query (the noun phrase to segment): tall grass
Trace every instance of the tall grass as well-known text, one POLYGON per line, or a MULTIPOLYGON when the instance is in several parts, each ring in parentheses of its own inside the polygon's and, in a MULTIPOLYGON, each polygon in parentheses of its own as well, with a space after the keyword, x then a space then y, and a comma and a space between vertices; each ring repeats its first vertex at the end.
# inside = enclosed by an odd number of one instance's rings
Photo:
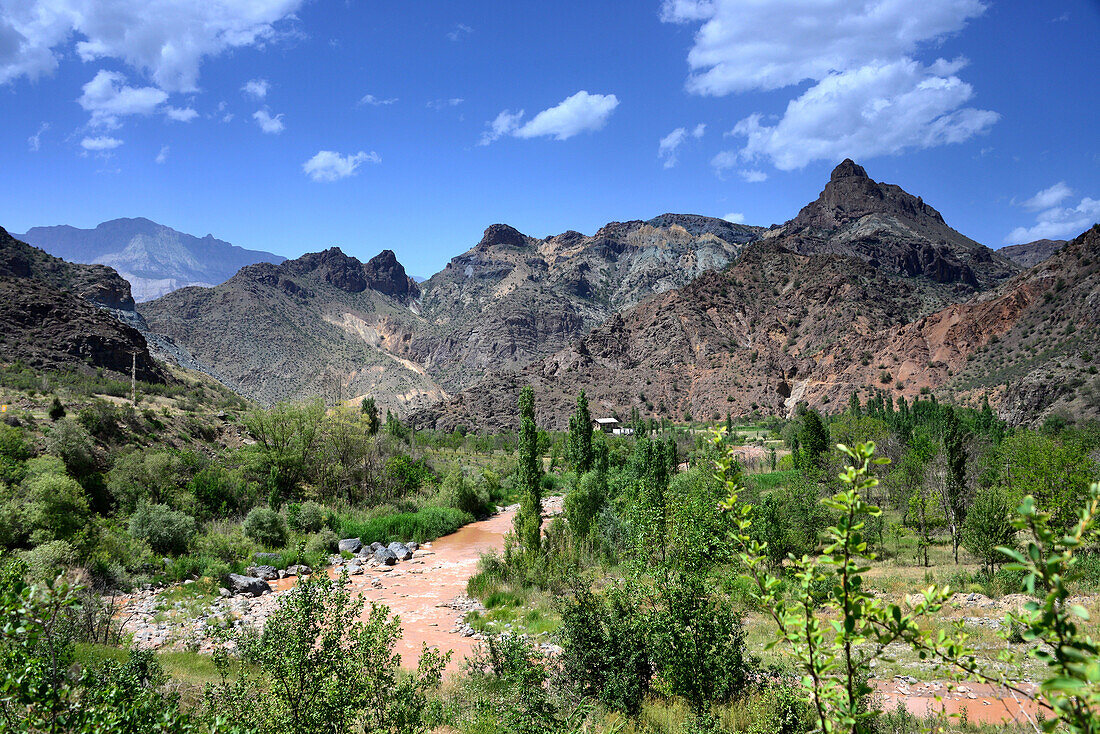
POLYGON ((450 507, 427 507, 417 511, 384 516, 363 521, 350 518, 342 518, 339 524, 339 532, 342 538, 358 537, 365 545, 376 541, 386 544, 395 541, 408 541, 425 542, 454 532, 475 519, 471 514, 450 507))

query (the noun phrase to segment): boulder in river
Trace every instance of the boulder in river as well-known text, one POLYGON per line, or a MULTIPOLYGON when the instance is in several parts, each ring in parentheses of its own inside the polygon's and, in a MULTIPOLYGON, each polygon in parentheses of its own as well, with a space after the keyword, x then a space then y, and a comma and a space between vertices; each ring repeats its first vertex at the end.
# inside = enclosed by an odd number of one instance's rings
POLYGON ((400 561, 404 561, 412 558, 412 552, 405 544, 398 542, 393 542, 388 546, 388 550, 392 551, 400 561))
POLYGON ((388 566, 392 566, 396 564, 398 557, 393 551, 387 548, 381 548, 375 551, 374 558, 378 563, 388 566))
POLYGON ((258 597, 264 593, 272 592, 271 588, 266 581, 260 578, 240 575, 232 573, 228 575, 228 588, 234 595, 241 594, 251 594, 258 597))
POLYGON ((279 575, 278 571, 274 566, 268 565, 262 565, 260 566, 251 567, 247 569, 250 576, 256 577, 268 581, 278 579, 279 575))
POLYGON ((349 538, 339 540, 338 548, 340 552, 358 553, 362 547, 362 543, 359 538, 349 538))

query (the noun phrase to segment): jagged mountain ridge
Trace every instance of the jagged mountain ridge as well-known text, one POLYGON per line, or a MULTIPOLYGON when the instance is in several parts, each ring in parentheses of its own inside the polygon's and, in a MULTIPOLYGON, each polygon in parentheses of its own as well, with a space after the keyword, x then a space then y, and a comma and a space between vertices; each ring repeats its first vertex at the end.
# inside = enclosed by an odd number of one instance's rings
MULTIPOLYGON (((514 428, 515 402, 521 385, 533 383, 539 396, 539 419, 545 426, 564 427, 577 391, 586 389, 597 410, 625 415, 634 407, 644 415, 712 417, 726 413, 787 413, 802 399, 827 410, 856 390, 884 389, 912 397, 922 388, 948 390, 965 400, 989 392, 1005 417, 1016 422, 1030 421, 1058 407, 1058 399, 1035 398, 1035 394, 1058 395, 1054 354, 1069 354, 1076 342, 1094 343, 1097 297, 1091 271, 1065 268, 1061 255, 1021 275, 1015 264, 950 229, 936 210, 895 186, 872 182, 860 167, 847 160, 836 168, 823 194, 782 227, 771 229, 727 272, 703 276, 681 290, 618 314, 576 343, 518 372, 495 372, 444 405, 414 416, 419 424, 450 428, 458 424, 514 428), (979 336, 1010 303, 1023 302, 1037 320, 1029 327, 1049 334, 1057 316, 1035 312, 1025 294, 1061 282, 1075 297, 1077 339, 1049 339, 1043 362, 1048 372, 1030 370, 1024 379, 1010 367, 1026 361, 1021 354, 1002 356, 992 378, 978 384, 982 361, 978 359, 965 385, 957 365, 985 343, 979 336), (949 328, 962 318, 971 326, 956 333, 949 328), (932 349, 933 332, 947 343, 932 349), (1029 391, 1022 386, 1029 380, 1038 385, 1029 391), (944 362, 949 351, 957 362, 944 362)), ((1100 415, 1100 401, 1082 402, 1086 414, 1100 415)), ((1024 324, 1015 314, 1007 323, 1024 324)), ((1021 325, 1020 344, 1028 332, 1021 325)))
POLYGON ((257 263, 243 268, 224 284, 211 288, 187 287, 138 306, 151 330, 186 348, 198 360, 213 367, 234 391, 266 403, 323 395, 331 403, 365 394, 377 395, 381 406, 400 412, 446 395, 424 370, 399 355, 401 345, 418 327, 420 320, 406 304, 419 292, 391 251, 385 251, 365 264, 334 247, 279 264, 257 263))
POLYGON ((555 352, 614 314, 646 299, 684 285, 705 272, 722 269, 735 260, 745 244, 758 238, 764 229, 696 215, 665 214, 648 221, 611 222, 589 237, 573 230, 542 239, 530 237, 505 224, 492 224, 476 247, 452 259, 444 269, 422 284, 420 312, 435 328, 409 342, 408 356, 436 375, 451 390, 464 388, 491 370, 514 369, 555 352))
POLYGON ((152 382, 165 382, 165 371, 152 357, 142 334, 113 317, 112 311, 134 309, 128 283, 109 267, 68 263, 15 238, 0 226, 0 354, 5 362, 19 361, 30 366, 45 369, 86 369, 98 367, 129 375, 134 359, 138 378, 152 382))
POLYGON ((372 394, 384 406, 403 414, 473 383, 491 368, 518 367, 553 353, 622 307, 685 284, 697 274, 726 266, 762 230, 691 215, 664 215, 653 220, 609 224, 591 237, 573 231, 539 240, 502 224, 490 226, 480 242, 426 282, 416 284, 388 249, 364 264, 334 248, 275 265, 257 264, 245 268, 227 282, 212 289, 186 288, 140 306, 152 332, 163 334, 218 372, 232 388, 267 403, 322 393, 334 400, 372 394))
POLYGON ((65 225, 31 228, 21 239, 69 262, 102 264, 115 268, 130 284, 136 301, 147 301, 179 288, 191 285, 213 286, 229 279, 242 267, 258 262, 281 263, 286 258, 266 252, 241 248, 208 235, 198 238, 144 218, 122 218, 101 223, 93 229, 82 229, 65 225))

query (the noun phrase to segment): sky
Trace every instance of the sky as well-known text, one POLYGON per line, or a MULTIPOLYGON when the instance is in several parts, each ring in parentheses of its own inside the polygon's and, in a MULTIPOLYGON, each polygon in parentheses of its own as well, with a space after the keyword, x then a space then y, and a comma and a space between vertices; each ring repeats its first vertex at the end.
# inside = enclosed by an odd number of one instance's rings
POLYGON ((656 0, 553 3, 329 0, 0 0, 0 225, 16 233, 41 225, 93 226, 110 218, 142 216, 186 232, 292 257, 334 245, 362 259, 391 248, 411 274, 427 276, 476 243, 487 225, 501 221, 539 238, 572 229, 592 235, 602 224, 675 212, 703 214, 761 226, 784 222, 817 196, 837 162, 851 156, 876 180, 896 183, 938 209, 955 229, 991 247, 1043 238, 1070 238, 1100 219, 1100 2, 1095 0, 656 0))

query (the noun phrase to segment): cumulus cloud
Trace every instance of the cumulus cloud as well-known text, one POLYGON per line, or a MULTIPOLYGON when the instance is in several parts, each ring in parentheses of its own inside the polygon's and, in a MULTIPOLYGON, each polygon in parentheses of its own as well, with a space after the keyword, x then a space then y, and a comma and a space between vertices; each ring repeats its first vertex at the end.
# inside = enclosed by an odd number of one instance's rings
POLYGON ((382 159, 373 151, 366 153, 362 151, 355 154, 342 155, 333 151, 322 150, 303 164, 303 170, 313 181, 322 182, 332 182, 355 175, 361 164, 365 163, 380 164, 382 159))
POLYGON ((41 136, 49 129, 50 125, 48 122, 43 122, 35 133, 28 138, 28 147, 30 151, 35 152, 40 151, 41 141, 41 136))
POLYGON ((1050 187, 1040 191, 1032 197, 1024 201, 1021 205, 1029 209, 1047 209, 1057 206, 1065 199, 1072 195, 1073 191, 1064 181, 1057 183, 1050 187))
POLYGON ((728 222, 740 224, 744 222, 745 217, 744 213, 732 212, 721 217, 728 222))
POLYGON ((263 132, 269 134, 279 134, 286 128, 282 120, 285 115, 281 113, 273 116, 266 110, 258 110, 252 116, 257 122, 263 132))
POLYGON ((248 81, 242 86, 241 91, 245 94, 255 99, 264 99, 269 91, 270 85, 267 79, 259 78, 248 81))
POLYGON ((170 147, 166 145, 161 147, 154 161, 158 164, 162 164, 166 162, 170 151, 170 147))
POLYGON ((390 105, 395 103, 399 100, 396 98, 380 98, 376 97, 372 94, 367 94, 361 98, 358 103, 360 105, 366 105, 377 106, 390 105))
POLYGON ((829 76, 789 103, 783 117, 773 125, 764 124, 761 114, 751 115, 737 123, 732 132, 747 139, 739 155, 743 160, 768 160, 780 170, 799 169, 813 161, 898 154, 908 149, 921 149, 962 142, 989 129, 1000 118, 996 112, 960 107, 974 95, 972 87, 955 76, 940 76, 935 65, 929 67, 909 58, 889 64, 868 66, 829 76))
POLYGON ((725 172, 737 168, 737 175, 749 183, 759 183, 767 180, 768 176, 765 172, 755 169, 738 168, 742 163, 740 154, 735 151, 721 151, 711 159, 711 165, 720 177, 724 177, 725 172))
MULTIPOLYGON (((689 134, 685 127, 678 127, 659 141, 658 158, 663 161, 663 168, 671 168, 678 164, 678 156, 677 152, 682 143, 686 140, 689 134)), ((691 138, 699 139, 703 137, 706 126, 703 122, 694 127, 690 133, 691 138)))
POLYGON ((528 138, 548 136, 560 140, 565 140, 582 132, 601 130, 619 102, 615 95, 590 94, 583 90, 567 98, 557 105, 541 112, 524 124, 520 124, 525 113, 522 109, 517 114, 507 110, 503 111, 491 122, 487 124, 490 129, 484 132, 479 144, 486 145, 505 135, 521 138, 528 138))
POLYGON ((97 137, 85 137, 81 142, 81 146, 87 151, 100 152, 112 150, 122 145, 123 141, 116 138, 105 136, 99 136, 97 137))
POLYGON ((1032 197, 1022 202, 1020 206, 1037 211, 1035 225, 1028 227, 1017 227, 1005 237, 1005 244, 1025 243, 1041 239, 1055 239, 1070 238, 1080 234, 1100 220, 1100 200, 1084 196, 1076 206, 1059 206, 1063 201, 1073 195, 1073 191, 1064 182, 1060 182, 1049 188, 1039 191, 1032 197))
POLYGON ((447 98, 432 100, 428 101, 426 105, 429 109, 439 110, 450 107, 454 107, 460 105, 465 102, 464 98, 456 97, 447 98))
POLYGON ((95 127, 116 128, 120 125, 119 117, 137 114, 149 115, 168 98, 167 93, 154 87, 131 87, 126 84, 126 77, 122 73, 100 70, 93 79, 83 86, 83 95, 77 100, 83 108, 91 113, 91 125, 95 127))
POLYGON ((0 5, 0 84, 25 75, 33 79, 56 70, 60 56, 74 48, 81 61, 115 58, 150 75, 158 87, 170 92, 195 92, 202 60, 230 49, 263 44, 277 35, 277 24, 291 17, 303 0, 161 0, 153 4, 145 0, 112 0, 108 2, 89 2, 85 0, 24 0, 0 5))
POLYGON ((165 115, 171 120, 181 122, 189 122, 198 117, 198 112, 191 108, 177 108, 169 106, 165 108, 165 115))
POLYGON ((899 0, 864 0, 813 2, 790 0, 746 3, 739 0, 666 0, 661 11, 665 22, 700 25, 687 59, 691 71, 685 86, 694 94, 717 96, 750 91, 768 91, 813 82, 801 95, 790 101, 781 119, 765 122, 761 115, 748 115, 733 130, 747 140, 738 152, 742 160, 767 160, 784 171, 802 167, 811 161, 896 154, 905 150, 961 142, 986 131, 1000 116, 990 111, 963 106, 975 96, 972 87, 956 76, 966 60, 922 62, 915 59, 921 48, 959 30, 986 10, 983 0, 927 0, 917 5, 899 0))

